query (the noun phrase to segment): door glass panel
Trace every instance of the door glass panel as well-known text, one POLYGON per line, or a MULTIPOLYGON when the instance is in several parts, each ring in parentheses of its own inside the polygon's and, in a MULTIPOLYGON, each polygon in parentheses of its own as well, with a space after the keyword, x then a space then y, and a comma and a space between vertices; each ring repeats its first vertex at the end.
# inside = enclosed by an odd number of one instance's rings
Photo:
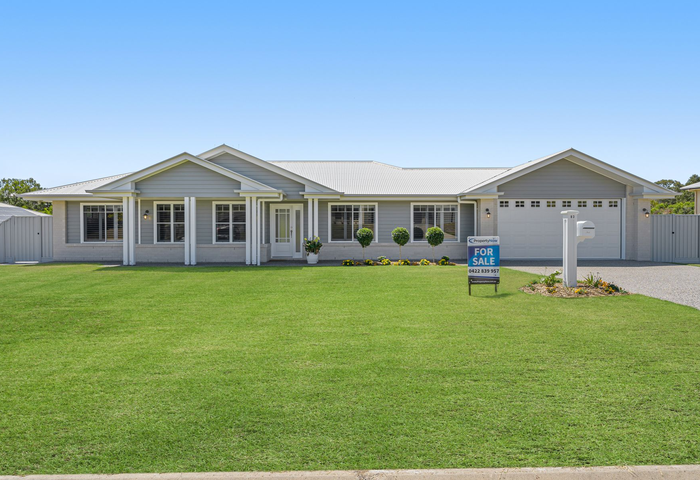
POLYGON ((290 243, 291 239, 290 234, 290 209, 276 209, 276 237, 275 241, 278 243, 290 243))

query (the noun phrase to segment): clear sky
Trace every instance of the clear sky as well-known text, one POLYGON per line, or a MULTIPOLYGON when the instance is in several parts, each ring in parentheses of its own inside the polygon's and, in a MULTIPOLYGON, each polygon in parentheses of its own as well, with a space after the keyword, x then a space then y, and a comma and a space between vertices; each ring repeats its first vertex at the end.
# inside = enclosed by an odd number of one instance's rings
POLYGON ((402 166, 511 166, 571 147, 649 179, 674 178, 684 182, 693 173, 700 173, 700 2, 586 1, 364 2, 350 1, 141 2, 0 2, 0 177, 33 177, 46 187, 137 170, 185 151, 196 155, 223 142, 266 160, 375 160, 402 166))

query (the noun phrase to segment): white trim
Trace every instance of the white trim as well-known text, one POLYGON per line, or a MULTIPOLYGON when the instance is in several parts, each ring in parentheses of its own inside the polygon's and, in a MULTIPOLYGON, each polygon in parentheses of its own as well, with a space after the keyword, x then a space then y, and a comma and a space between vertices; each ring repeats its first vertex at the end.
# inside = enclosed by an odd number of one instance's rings
POLYGON ((622 198, 620 207, 621 213, 621 259, 626 260, 626 223, 627 205, 626 198, 622 198))
MULTIPOLYGON (((314 209, 313 222, 313 228, 312 237, 318 236, 319 232, 319 214, 318 216, 319 209, 319 202, 318 198, 314 198, 313 201, 314 206, 313 211, 314 209)), ((379 209, 375 207, 375 230, 377 225, 376 216, 376 211, 379 209)), ((311 218, 308 222, 311 223, 311 218)))
MULTIPOLYGON (((190 244, 190 234, 188 229, 190 222, 190 214, 191 210, 190 197, 184 197, 184 207, 185 223, 184 246, 184 265, 190 265, 190 255, 191 251, 190 244)), ((171 210, 171 224, 174 215, 171 210)), ((171 238, 173 233, 171 230, 171 238)))
MULTIPOLYGON (((459 202, 444 203, 426 202, 410 202, 410 243, 427 244, 427 240, 414 240, 414 220, 413 207, 417 205, 448 206, 457 206, 456 231, 456 240, 445 240, 444 243, 460 243, 460 236, 461 222, 460 224, 461 211, 459 202)), ((475 208, 475 218, 477 213, 475 208)))
POLYGON ((361 206, 366 205, 371 205, 375 207, 374 216, 374 238, 372 243, 378 243, 379 232, 378 227, 379 226, 378 219, 378 211, 379 213, 378 203, 370 202, 357 202, 348 201, 344 202, 328 202, 327 206, 328 214, 327 224, 328 228, 327 233, 328 239, 328 243, 341 244, 350 244, 356 242, 356 239, 348 240, 332 240, 331 223, 331 207, 335 205, 357 205, 361 206))
POLYGON ((141 198, 138 198, 138 213, 137 217, 138 223, 138 244, 141 245, 142 241, 141 226, 142 228, 141 221, 141 210, 142 212, 141 205, 141 198))
MULTIPOLYGON (((153 202, 153 207, 154 211, 153 218, 153 244, 164 245, 171 245, 175 244, 178 245, 183 244, 186 242, 177 242, 173 241, 175 233, 173 227, 174 223, 174 210, 175 209, 171 208, 171 218, 170 222, 171 226, 171 242, 164 242, 158 241, 157 234, 157 211, 158 213, 157 206, 160 205, 176 205, 174 204, 185 205, 184 199, 183 201, 169 201, 153 202)), ((186 222, 185 224, 185 236, 186 234, 186 222)))
POLYGON ((136 205, 135 197, 131 196, 128 199, 128 213, 123 216, 123 224, 126 224, 128 221, 128 233, 129 231, 128 239, 129 265, 135 265, 135 225, 134 220, 138 218, 135 214, 136 209, 136 205))
POLYGON ((165 160, 133 173, 117 179, 90 190, 86 190, 87 194, 96 192, 104 194, 121 193, 129 193, 127 192, 117 192, 111 189, 117 188, 128 183, 140 181, 185 163, 189 161, 210 170, 237 181, 246 186, 255 189, 256 187, 262 191, 270 191, 275 192, 279 191, 269 186, 245 176, 241 175, 214 163, 199 158, 187 153, 183 153, 174 157, 165 160))
POLYGON ((190 197, 191 208, 190 217, 190 222, 189 231, 191 235, 190 240, 190 247, 191 251, 190 256, 190 261, 191 265, 196 265, 197 236, 196 230, 197 228, 197 222, 196 197, 190 197))
MULTIPOLYGON (((224 144, 199 154, 197 157, 208 161, 211 159, 226 153, 230 154, 238 158, 292 180, 305 185, 306 189, 311 186, 327 192, 338 192, 328 187, 296 174, 290 171, 241 151, 224 144)), ((323 193, 321 192, 313 192, 316 193, 323 193)))
POLYGON ((312 222, 315 217, 313 213, 313 203, 314 203, 312 198, 308 198, 308 233, 307 238, 311 239, 314 235, 313 234, 313 224, 312 222))
POLYGON ((114 244, 118 244, 123 243, 124 239, 124 199, 120 202, 115 202, 113 199, 105 202, 82 202, 79 204, 80 214, 80 242, 78 243, 84 244, 114 244), (123 211, 122 240, 104 241, 92 241, 88 242, 84 241, 84 217, 83 206, 86 205, 113 205, 122 206, 123 211))
POLYGON ((248 230, 250 226, 251 220, 251 214, 250 203, 251 197, 245 197, 246 215, 246 239, 245 243, 246 247, 246 264, 250 266, 251 260, 251 247, 250 236, 248 230))
MULTIPOLYGON (((233 228, 232 223, 233 212, 229 211, 230 215, 229 219, 230 229, 229 241, 225 242, 224 241, 218 242, 216 239, 216 205, 245 205, 246 201, 242 199, 240 200, 212 200, 211 204, 212 212, 212 244, 222 245, 231 244, 244 244, 246 241, 240 242, 235 242, 231 240, 233 237, 233 228)), ((246 239, 249 233, 246 230, 246 239)))
POLYGON ((128 208, 127 197, 123 197, 122 201, 123 227, 122 237, 123 255, 123 265, 128 266, 129 262, 128 233, 129 229, 128 230, 127 215, 126 213, 128 208))

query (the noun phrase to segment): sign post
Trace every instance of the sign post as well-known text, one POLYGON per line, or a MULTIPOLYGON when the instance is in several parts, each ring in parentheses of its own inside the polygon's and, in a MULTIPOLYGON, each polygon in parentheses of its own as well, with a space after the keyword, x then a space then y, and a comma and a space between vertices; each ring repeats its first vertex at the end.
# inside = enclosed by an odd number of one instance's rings
POLYGON ((498 236, 471 236, 467 238, 468 248, 468 273, 469 295, 471 295, 471 288, 472 284, 493 284, 496 292, 500 279, 500 240, 498 236))

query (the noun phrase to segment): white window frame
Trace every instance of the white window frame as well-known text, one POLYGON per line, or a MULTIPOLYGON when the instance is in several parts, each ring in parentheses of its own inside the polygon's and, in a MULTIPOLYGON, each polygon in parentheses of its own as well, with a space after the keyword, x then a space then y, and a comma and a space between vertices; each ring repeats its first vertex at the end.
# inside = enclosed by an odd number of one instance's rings
POLYGON ((372 243, 378 243, 379 232, 378 229, 379 222, 378 221, 378 203, 345 201, 346 202, 329 202, 327 207, 328 219, 327 223, 328 227, 327 234, 329 243, 343 243, 348 244, 356 242, 356 239, 348 240, 332 240, 331 223, 331 212, 332 206, 345 205, 374 206, 374 237, 372 243))
MULTIPOLYGON (((423 206, 427 205, 438 206, 457 206, 456 229, 456 239, 452 240, 445 239, 444 243, 458 243, 461 241, 460 236, 461 224, 460 226, 461 216, 461 207, 459 203, 451 202, 412 202, 410 205, 410 243, 427 243, 427 240, 414 240, 414 206, 423 206)), ((476 204, 475 206, 475 220, 476 218, 476 204)))
MULTIPOLYGON (((177 242, 173 241, 174 235, 174 230, 173 226, 175 222, 174 221, 174 210, 172 207, 174 205, 184 205, 184 201, 167 201, 163 202, 153 202, 153 240, 154 244, 165 245, 184 245, 186 242, 177 242), (167 242, 158 240, 157 226, 159 222, 157 222, 158 209, 158 205, 171 205, 171 221, 170 219, 171 229, 171 241, 167 242)), ((187 235, 187 224, 185 221, 185 235, 187 235)))
POLYGON ((216 224, 221 222, 216 222, 216 205, 241 205, 246 206, 246 201, 227 201, 212 201, 212 244, 221 245, 245 245, 249 234, 248 231, 248 226, 246 222, 246 240, 233 242, 232 235, 233 230, 232 225, 233 212, 230 209, 229 222, 230 230, 229 241, 217 241, 216 236, 216 224))
MULTIPOLYGON (((106 205, 114 206, 118 206, 123 207, 123 203, 103 202, 86 202, 84 203, 80 203, 80 243, 83 244, 122 244, 124 239, 118 240, 106 241, 108 240, 100 241, 84 241, 84 212, 83 206, 108 206, 106 205)), ((126 219, 125 212, 122 212, 123 217, 122 230, 124 229, 124 224, 126 223, 126 219)), ((122 232, 122 238, 123 236, 123 230, 122 232)))

